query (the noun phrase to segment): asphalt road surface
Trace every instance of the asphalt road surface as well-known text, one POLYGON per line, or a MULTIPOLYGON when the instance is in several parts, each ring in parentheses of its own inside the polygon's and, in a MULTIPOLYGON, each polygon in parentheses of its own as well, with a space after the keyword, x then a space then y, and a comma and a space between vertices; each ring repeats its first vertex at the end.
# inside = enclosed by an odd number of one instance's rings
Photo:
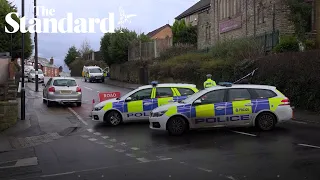
POLYGON ((81 128, 68 136, 52 142, 34 147, 38 160, 38 166, 42 173, 25 176, 21 176, 15 179, 75 179, 79 180, 104 179, 118 180, 123 179, 154 179, 158 180, 171 179, 248 180, 271 180, 275 179, 296 180, 320 180, 320 127, 315 125, 296 122, 290 122, 280 125, 273 132, 260 132, 252 128, 219 129, 192 131, 182 137, 173 137, 161 132, 154 132, 150 130, 147 122, 125 124, 118 127, 110 127, 104 124, 91 121, 89 116, 92 106, 92 99, 98 100, 98 93, 117 91, 122 94, 131 91, 127 89, 119 88, 100 83, 85 83, 81 79, 77 79, 83 93, 83 107, 65 107, 66 111, 70 110, 74 112, 82 124, 81 128))

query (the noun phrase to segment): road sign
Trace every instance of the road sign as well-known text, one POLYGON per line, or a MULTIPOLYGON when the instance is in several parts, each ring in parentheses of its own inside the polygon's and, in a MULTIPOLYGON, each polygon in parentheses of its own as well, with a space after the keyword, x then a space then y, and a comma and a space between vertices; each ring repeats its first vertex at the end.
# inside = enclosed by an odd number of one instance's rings
POLYGON ((100 92, 99 94, 99 98, 100 102, 111 99, 116 98, 120 98, 120 92, 100 92))

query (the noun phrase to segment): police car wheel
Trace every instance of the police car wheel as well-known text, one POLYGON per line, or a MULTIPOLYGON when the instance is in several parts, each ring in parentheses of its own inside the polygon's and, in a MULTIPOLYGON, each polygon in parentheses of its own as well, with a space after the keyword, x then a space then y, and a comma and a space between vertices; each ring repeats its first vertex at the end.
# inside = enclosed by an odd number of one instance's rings
POLYGON ((122 120, 121 114, 115 111, 113 111, 109 112, 106 116, 105 121, 106 122, 111 125, 114 126, 119 126, 117 125, 121 124, 122 120))
POLYGON ((184 118, 180 117, 174 117, 170 119, 167 125, 167 129, 170 135, 182 135, 187 129, 187 124, 184 118))
POLYGON ((270 131, 270 130, 274 129, 276 123, 276 119, 274 115, 270 113, 264 113, 260 114, 257 118, 256 122, 257 126, 260 130, 266 131, 270 131))

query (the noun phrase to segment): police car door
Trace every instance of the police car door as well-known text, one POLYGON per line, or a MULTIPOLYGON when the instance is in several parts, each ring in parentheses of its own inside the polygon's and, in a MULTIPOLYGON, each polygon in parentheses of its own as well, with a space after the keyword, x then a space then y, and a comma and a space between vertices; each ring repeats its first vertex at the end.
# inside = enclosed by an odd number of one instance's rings
POLYGON ((222 89, 218 90, 214 90, 203 95, 193 103, 191 112, 195 112, 193 113, 192 114, 192 122, 195 128, 211 127, 224 126, 225 126, 225 119, 226 103, 225 99, 226 90, 222 89), (197 105, 196 102, 200 102, 197 105))
POLYGON ((125 119, 130 121, 131 120, 141 120, 148 119, 150 112, 152 109, 152 101, 151 96, 152 92, 152 88, 146 88, 148 89, 143 89, 139 91, 136 92, 130 96, 131 100, 130 101, 126 100, 124 107, 126 107, 124 109, 126 110, 124 114, 125 119))
POLYGON ((251 122, 253 115, 252 113, 253 105, 251 101, 251 95, 248 89, 244 88, 230 88, 227 93, 227 101, 228 99, 226 110, 226 122, 228 126, 240 126, 248 124, 251 122))

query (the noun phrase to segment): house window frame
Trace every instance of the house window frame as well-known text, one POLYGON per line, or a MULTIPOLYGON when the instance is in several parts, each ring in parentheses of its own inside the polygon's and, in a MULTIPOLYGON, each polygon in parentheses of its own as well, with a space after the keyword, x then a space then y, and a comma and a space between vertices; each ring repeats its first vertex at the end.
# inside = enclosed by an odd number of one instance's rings
POLYGON ((257 7, 257 11, 258 9, 257 14, 257 24, 262 24, 266 22, 265 17, 265 8, 262 3, 261 1, 257 7))

